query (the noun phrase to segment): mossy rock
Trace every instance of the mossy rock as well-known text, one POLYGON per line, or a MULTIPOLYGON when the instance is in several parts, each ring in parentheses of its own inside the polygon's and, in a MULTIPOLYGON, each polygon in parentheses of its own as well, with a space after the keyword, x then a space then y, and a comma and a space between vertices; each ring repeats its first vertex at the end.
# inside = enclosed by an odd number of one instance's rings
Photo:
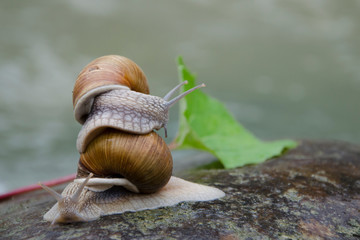
MULTIPOLYGON (((103 217, 94 222, 56 225, 51 226, 49 222, 45 222, 41 217, 56 201, 44 191, 36 191, 18 196, 0 203, 0 239, 360 239, 360 146, 339 142, 325 142, 303 141, 297 148, 287 152, 283 156, 269 160, 262 164, 230 170, 198 170, 189 172, 181 176, 192 181, 214 186, 222 190, 227 194, 224 198, 210 202, 184 203, 171 207, 103 217)), ((65 186, 59 186, 59 191, 65 186)))

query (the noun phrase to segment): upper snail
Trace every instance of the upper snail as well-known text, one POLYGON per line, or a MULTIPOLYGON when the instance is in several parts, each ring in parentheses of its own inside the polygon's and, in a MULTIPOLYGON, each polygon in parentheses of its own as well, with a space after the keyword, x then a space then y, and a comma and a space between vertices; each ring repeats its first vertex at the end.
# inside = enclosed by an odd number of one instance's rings
POLYGON ((168 121, 168 112, 169 108, 182 98, 194 90, 206 86, 203 84, 199 85, 170 100, 170 98, 186 81, 178 85, 162 98, 155 96, 149 95, 149 89, 145 75, 138 65, 129 59, 121 56, 112 55, 100 57, 91 62, 82 70, 77 79, 74 87, 73 96, 74 114, 77 121, 84 125, 79 133, 77 143, 77 148, 80 153, 84 152, 88 143, 98 135, 105 127, 109 127, 132 133, 143 134, 165 127, 165 136, 167 136, 166 126, 168 121))

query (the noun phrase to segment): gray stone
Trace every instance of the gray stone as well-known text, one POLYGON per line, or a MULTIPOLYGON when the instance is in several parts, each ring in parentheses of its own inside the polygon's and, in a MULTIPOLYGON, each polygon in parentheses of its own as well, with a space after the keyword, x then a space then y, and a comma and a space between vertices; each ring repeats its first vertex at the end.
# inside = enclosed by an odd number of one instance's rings
MULTIPOLYGON (((182 175, 188 180, 218 187, 227 194, 224 198, 210 202, 190 203, 182 203, 172 207, 103 217, 93 222, 57 225, 52 225, 42 219, 43 214, 56 202, 45 191, 36 191, 14 197, 0 203, 0 239, 7 239, 360 239, 360 146, 339 142, 325 142, 303 141, 297 148, 289 151, 280 157, 269 160, 262 164, 230 170, 208 169, 194 170, 182 175)), ((63 185, 57 188, 61 192, 63 185)))

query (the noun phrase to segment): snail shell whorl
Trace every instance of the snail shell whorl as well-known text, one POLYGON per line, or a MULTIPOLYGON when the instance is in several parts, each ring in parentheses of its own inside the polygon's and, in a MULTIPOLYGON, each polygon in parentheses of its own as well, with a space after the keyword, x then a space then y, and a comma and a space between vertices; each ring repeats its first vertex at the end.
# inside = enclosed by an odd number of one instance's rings
POLYGON ((149 89, 146 77, 144 73, 138 65, 126 57, 114 55, 109 55, 107 56, 99 57, 88 64, 80 73, 76 81, 73 91, 73 102, 74 112, 76 120, 82 124, 85 122, 87 116, 91 109, 92 103, 95 96, 107 91, 115 89, 128 89, 146 94, 149 94, 149 89))
POLYGON ((91 172, 100 177, 124 177, 136 186, 143 193, 151 193, 156 191, 165 185, 169 180, 171 176, 173 163, 171 153, 163 139, 153 131, 148 134, 142 135, 132 134, 109 128, 92 140, 88 146, 86 152, 81 154, 79 164, 84 176, 87 172, 91 172))

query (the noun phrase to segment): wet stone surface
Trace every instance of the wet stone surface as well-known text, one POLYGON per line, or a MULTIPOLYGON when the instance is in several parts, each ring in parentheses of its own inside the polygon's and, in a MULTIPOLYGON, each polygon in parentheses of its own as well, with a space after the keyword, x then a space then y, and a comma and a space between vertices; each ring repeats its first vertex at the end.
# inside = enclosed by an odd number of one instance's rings
MULTIPOLYGON (((172 207, 108 216, 92 222, 49 226, 50 223, 43 221, 42 216, 55 202, 45 191, 37 191, 0 202, 0 239, 191 239, 360 239, 360 146, 339 142, 324 142, 304 141, 299 146, 280 157, 269 160, 262 164, 230 170, 195 170, 181 176, 188 180, 218 187, 227 194, 224 198, 210 202, 192 203, 182 203, 172 207)), ((61 190, 63 186, 56 189, 61 190)))

